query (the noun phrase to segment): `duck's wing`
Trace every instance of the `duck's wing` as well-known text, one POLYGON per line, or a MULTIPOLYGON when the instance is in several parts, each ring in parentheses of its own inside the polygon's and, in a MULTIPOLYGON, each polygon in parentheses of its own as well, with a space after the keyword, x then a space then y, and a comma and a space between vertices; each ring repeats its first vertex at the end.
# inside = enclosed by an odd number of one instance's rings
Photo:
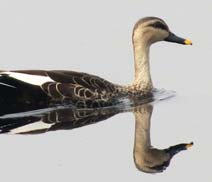
POLYGON ((52 96, 57 98, 62 96, 63 97, 76 97, 84 99, 97 97, 102 97, 106 95, 107 94, 111 94, 115 92, 116 92, 116 86, 110 82, 95 75, 87 74, 88 73, 70 71, 58 70, 47 71, 33 70, 30 70, 26 71, 18 71, 16 72, 23 73, 33 75, 38 75, 46 78, 47 81, 41 84, 42 89, 50 96, 52 97, 52 96))
POLYGON ((113 84, 110 82, 95 75, 80 72, 68 71, 55 70, 53 71, 48 71, 46 72, 49 77, 57 82, 64 83, 68 83, 80 85, 86 88, 88 88, 92 90, 96 89, 105 91, 110 92, 114 91, 114 84, 113 84))
POLYGON ((56 82, 46 82, 46 83, 42 85, 42 88, 49 96, 58 98, 62 96, 64 98, 66 98, 88 100, 100 99, 101 100, 108 100, 111 96, 113 94, 117 91, 117 89, 115 85, 97 76, 88 74, 86 73, 82 73, 70 71, 47 71, 46 73, 51 79, 55 81, 56 82))
POLYGON ((42 78, 45 82, 44 77, 47 81, 52 82, 56 82, 60 83, 69 84, 79 85, 86 88, 93 90, 95 89, 102 90, 109 92, 115 91, 114 90, 115 85, 112 83, 95 75, 85 73, 81 72, 70 71, 60 70, 53 70, 49 71, 39 70, 17 70, 12 72, 19 73, 20 73, 33 76, 39 76, 44 78, 42 78))
POLYGON ((49 77, 56 81, 53 83, 49 82, 42 85, 42 88, 50 97, 55 98, 60 100, 62 97, 63 101, 71 101, 75 106, 80 107, 93 107, 91 108, 99 107, 103 107, 107 106, 112 105, 118 101, 112 97, 119 91, 119 87, 97 76, 84 73, 75 72, 71 71, 48 71, 47 73, 49 77))
MULTIPOLYGON (((7 85, 8 88, 17 88, 15 84, 10 82, 12 80, 16 82, 25 83, 32 86, 39 86, 50 99, 58 101, 71 100, 75 104, 77 101, 78 106, 82 105, 86 106, 91 105, 92 108, 94 103, 97 107, 106 106, 103 104, 102 106, 101 102, 106 104, 113 94, 114 94, 118 91, 118 87, 110 82, 107 81, 97 76, 79 72, 58 70, 47 71, 35 70, 20 70, 22 71, 1 72, 0 75, 1 79, 0 80, 0 85, 5 86, 7 85)), ((24 86, 21 90, 25 90, 24 86)))

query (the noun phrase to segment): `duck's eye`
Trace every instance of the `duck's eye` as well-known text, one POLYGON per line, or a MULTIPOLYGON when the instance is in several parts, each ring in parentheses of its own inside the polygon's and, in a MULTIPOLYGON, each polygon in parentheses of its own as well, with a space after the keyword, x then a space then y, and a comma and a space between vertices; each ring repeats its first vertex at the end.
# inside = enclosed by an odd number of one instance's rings
POLYGON ((160 22, 156 22, 149 25, 150 26, 156 28, 163 29, 164 30, 168 30, 168 27, 164 24, 163 24, 160 22))

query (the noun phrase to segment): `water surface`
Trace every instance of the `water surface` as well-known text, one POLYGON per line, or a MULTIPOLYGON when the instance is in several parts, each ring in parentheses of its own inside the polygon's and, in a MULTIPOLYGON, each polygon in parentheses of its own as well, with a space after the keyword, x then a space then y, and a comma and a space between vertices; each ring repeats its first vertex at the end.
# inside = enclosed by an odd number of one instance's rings
POLYGON ((137 98, 133 100, 126 97, 120 99, 119 104, 109 107, 99 108, 91 109, 93 108, 83 109, 77 108, 73 106, 59 106, 51 108, 46 108, 42 109, 25 111, 25 107, 23 108, 24 112, 20 112, 22 108, 18 108, 17 114, 14 109, 12 114, 8 111, 0 117, 0 133, 5 134, 20 134, 24 135, 41 134, 47 132, 51 132, 59 130, 70 130, 93 124, 96 124, 102 121, 102 122, 120 113, 131 112, 134 114, 135 124, 133 157, 136 168, 141 171, 147 173, 159 173, 164 171, 169 165, 174 156, 181 151, 186 150, 192 146, 194 142, 177 144, 163 149, 158 149, 152 146, 151 141, 150 124, 151 126, 151 116, 153 111, 153 107, 156 102, 166 100, 175 95, 173 91, 160 90, 156 89, 153 92, 153 97, 140 100, 137 98))
MULTIPOLYGON (((193 46, 184 46, 163 42, 151 47, 151 71, 153 83, 156 88, 164 88, 176 91, 176 97, 167 100, 154 103, 154 107, 151 119, 151 143, 155 148, 162 149, 181 143, 194 142, 194 146, 189 150, 178 154, 172 159, 168 168, 162 173, 154 175, 137 170, 134 162, 135 120, 133 112, 127 112, 116 114, 104 121, 71 130, 57 130, 34 135, 22 135, 4 134, 0 135, 1 153, 0 157, 1 181, 9 181, 89 181, 161 181, 165 182, 176 181, 210 181, 212 177, 211 169, 212 149, 210 142, 212 125, 211 108, 212 95, 211 72, 212 63, 211 38, 211 1, 186 1, 180 0, 171 2, 167 0, 163 1, 144 0, 116 1, 99 1, 95 0, 85 1, 51 1, 46 0, 38 1, 0 1, 0 22, 1 26, 0 33, 0 66, 0 70, 29 69, 56 69, 80 71, 98 75, 112 82, 120 84, 128 84, 132 82, 134 73, 131 34, 134 23, 140 18, 146 16, 157 16, 166 20, 171 30, 178 35, 193 40, 193 46)), ((33 116, 35 120, 43 115, 40 111, 33 116)), ((47 122, 46 128, 52 124, 47 122)), ((5 107, 1 106, 0 113, 5 107)))

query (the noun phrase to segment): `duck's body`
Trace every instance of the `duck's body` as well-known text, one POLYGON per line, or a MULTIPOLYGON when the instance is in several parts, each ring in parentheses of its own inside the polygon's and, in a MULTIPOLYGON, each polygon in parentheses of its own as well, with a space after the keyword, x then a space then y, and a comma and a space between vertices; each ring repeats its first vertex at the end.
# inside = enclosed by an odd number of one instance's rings
POLYGON ((127 89, 121 86, 113 84, 97 76, 84 73, 70 71, 54 70, 50 71, 36 70, 22 70, 18 71, 0 72, 0 94, 5 96, 0 98, 1 102, 6 99, 7 103, 10 99, 13 103, 17 98, 16 102, 21 103, 36 104, 40 102, 45 105, 59 104, 64 103, 73 104, 77 107, 101 107, 111 105, 115 102, 116 98, 122 96, 127 95, 127 89), (10 94, 11 99, 6 96, 10 94))
POLYGON ((149 50, 152 43, 164 40, 184 44, 191 44, 190 41, 180 38, 171 33, 163 20, 155 17, 149 17, 142 19, 135 25, 133 33, 134 61, 135 59, 135 77, 133 83, 127 86, 121 86, 110 82, 97 76, 79 72, 57 70, 53 71, 31 70, 7 71, 0 71, 0 103, 42 104, 48 106, 52 104, 63 103, 73 104, 78 107, 102 107, 115 104, 118 100, 118 98, 125 96, 135 96, 150 97, 153 86, 150 74, 149 57, 149 50))

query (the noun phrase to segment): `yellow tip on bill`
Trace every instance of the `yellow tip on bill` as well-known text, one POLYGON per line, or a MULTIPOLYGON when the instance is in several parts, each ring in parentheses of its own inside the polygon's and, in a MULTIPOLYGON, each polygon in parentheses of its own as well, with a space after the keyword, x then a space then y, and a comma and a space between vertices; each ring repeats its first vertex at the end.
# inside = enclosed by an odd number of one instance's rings
POLYGON ((187 39, 183 42, 187 45, 192 45, 192 41, 188 39, 187 39))
POLYGON ((186 145, 186 149, 187 149, 193 146, 193 142, 191 142, 191 143, 186 145))

